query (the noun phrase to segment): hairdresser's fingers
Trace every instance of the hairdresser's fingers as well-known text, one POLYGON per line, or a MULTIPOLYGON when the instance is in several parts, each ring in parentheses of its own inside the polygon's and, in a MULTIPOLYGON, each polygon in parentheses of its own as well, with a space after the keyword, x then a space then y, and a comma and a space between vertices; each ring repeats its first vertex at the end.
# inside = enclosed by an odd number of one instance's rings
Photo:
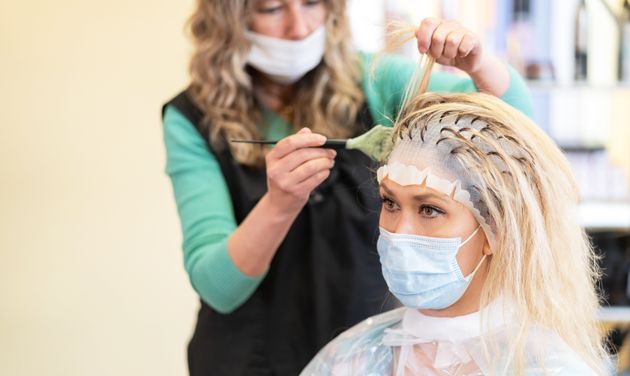
POLYGON ((334 159, 328 158, 320 158, 307 161, 291 172, 278 172, 272 168, 267 175, 267 183, 268 193, 270 200, 279 210, 289 213, 295 213, 303 207, 307 201, 310 193, 312 189, 328 177, 330 170, 334 164, 334 159), (306 181, 310 183, 303 183, 306 181))
POLYGON ((416 33, 417 43, 418 49, 421 54, 425 54, 429 49, 431 45, 431 38, 435 30, 441 22, 441 20, 436 18, 425 18, 421 23, 416 33))
POLYGON ((323 170, 300 183, 295 187, 297 194, 302 195, 307 195, 311 192, 319 185, 325 180, 327 179, 330 174, 330 169, 325 169, 327 170, 323 170))
POLYGON ((448 34, 446 38, 445 44, 442 56, 448 59, 453 59, 458 55, 459 49, 463 39, 467 32, 466 30, 462 29, 456 29, 448 34))
POLYGON ((281 183, 281 189, 288 191, 295 191, 295 186, 323 171, 332 169, 334 165, 334 159, 326 158, 320 158, 308 161, 298 167, 289 174, 281 183))
POLYGON ((309 128, 304 128, 297 133, 297 134, 286 137, 278 142, 272 150, 267 155, 267 161, 279 159, 298 149, 308 147, 315 147, 323 145, 326 140, 325 136, 311 132, 309 128))
POLYGON ((457 22, 453 21, 444 21, 436 28, 433 34, 431 40, 430 53, 436 60, 442 57, 445 46, 446 38, 451 33, 462 27, 457 22))
POLYGON ((270 168, 276 169, 287 173, 292 171, 304 163, 311 160, 322 158, 334 159, 336 155, 336 151, 331 149, 317 148, 301 148, 290 153, 279 160, 274 165, 269 167, 270 168))
POLYGON ((472 53, 473 55, 481 53, 481 44, 478 38, 473 34, 469 32, 465 34, 459 46, 458 52, 458 56, 463 58, 468 56, 472 53))
POLYGON ((470 74, 478 70, 483 63, 483 58, 482 47, 477 37, 471 34, 467 34, 463 39, 462 44, 462 48, 464 56, 459 56, 454 59, 456 67, 470 74))

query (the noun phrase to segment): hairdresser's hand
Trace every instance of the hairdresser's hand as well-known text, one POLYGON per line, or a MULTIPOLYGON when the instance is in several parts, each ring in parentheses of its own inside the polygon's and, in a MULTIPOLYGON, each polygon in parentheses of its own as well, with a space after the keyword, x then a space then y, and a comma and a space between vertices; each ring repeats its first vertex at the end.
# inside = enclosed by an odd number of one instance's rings
POLYGON ((456 67, 471 75, 476 73, 482 66, 482 47, 478 37, 456 21, 450 20, 448 21, 435 18, 427 18, 422 21, 416 34, 418 49, 421 54, 427 53, 434 57, 437 63, 444 65, 456 67))
POLYGON ((322 135, 313 133, 307 128, 303 128, 297 134, 289 136, 279 141, 276 145, 266 156, 266 165, 268 192, 267 194, 270 202, 281 213, 288 215, 296 215, 301 210, 308 200, 310 192, 328 177, 333 166, 336 152, 330 149, 316 148, 324 144, 326 137, 322 135))

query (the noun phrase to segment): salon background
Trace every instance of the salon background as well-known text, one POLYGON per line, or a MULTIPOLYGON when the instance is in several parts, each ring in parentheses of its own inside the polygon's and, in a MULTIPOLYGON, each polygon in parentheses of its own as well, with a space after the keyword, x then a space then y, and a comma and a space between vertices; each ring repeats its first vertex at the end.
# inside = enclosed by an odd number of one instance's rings
MULTIPOLYGON (((182 266, 179 226, 169 184, 163 172, 164 157, 159 105, 186 85, 189 48, 182 26, 192 10, 193 0, 179 1, 152 0, 122 1, 36 0, 25 2, 6 0, 0 3, 0 102, 3 108, 0 124, 0 375, 184 375, 186 371, 185 351, 198 303, 182 266)), ((618 327, 615 339, 620 343, 630 320, 630 188, 630 6, 615 0, 517 0, 425 0, 352 0, 349 8, 358 48, 374 52, 386 44, 382 27, 388 19, 402 16, 413 23, 429 15, 456 18, 484 38, 484 46, 507 59, 527 77, 536 103, 536 120, 568 153, 583 194, 580 216, 602 252, 606 275, 602 285, 612 306, 601 311, 608 328, 618 327)), ((629 348, 620 352, 620 367, 627 367, 629 348)), ((398 52, 409 54, 413 47, 398 52)))

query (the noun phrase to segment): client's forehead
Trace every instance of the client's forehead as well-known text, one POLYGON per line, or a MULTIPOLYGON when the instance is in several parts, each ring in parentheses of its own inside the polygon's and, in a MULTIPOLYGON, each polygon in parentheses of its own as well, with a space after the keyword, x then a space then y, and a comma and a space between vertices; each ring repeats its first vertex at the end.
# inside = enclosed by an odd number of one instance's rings
POLYGON ((448 205, 464 206, 448 195, 441 191, 429 187, 425 184, 401 185, 387 178, 386 178, 379 184, 382 191, 391 196, 403 197, 418 201, 425 201, 429 199, 435 202, 439 202, 448 205))

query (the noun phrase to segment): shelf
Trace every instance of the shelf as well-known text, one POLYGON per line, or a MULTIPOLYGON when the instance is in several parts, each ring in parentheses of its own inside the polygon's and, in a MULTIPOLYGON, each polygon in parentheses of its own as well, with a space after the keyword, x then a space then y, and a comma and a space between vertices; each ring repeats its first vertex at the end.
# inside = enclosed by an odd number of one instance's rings
POLYGON ((591 153, 602 152, 606 150, 606 146, 599 144, 589 144, 585 143, 581 144, 569 144, 565 143, 557 142, 558 145, 564 153, 591 153))
POLYGON ((630 323, 630 306, 614 306, 612 307, 600 307, 599 314, 599 320, 605 322, 630 323))
POLYGON ((630 92, 630 83, 602 84, 592 84, 588 82, 559 83, 551 81, 545 81, 527 80, 526 83, 529 88, 534 91, 554 91, 558 90, 563 91, 569 90, 574 91, 626 91, 630 92))
POLYGON ((584 202, 580 203, 579 208, 580 223, 586 228, 593 231, 605 231, 609 230, 618 231, 630 231, 630 202, 626 201, 620 202, 598 202, 584 202))

